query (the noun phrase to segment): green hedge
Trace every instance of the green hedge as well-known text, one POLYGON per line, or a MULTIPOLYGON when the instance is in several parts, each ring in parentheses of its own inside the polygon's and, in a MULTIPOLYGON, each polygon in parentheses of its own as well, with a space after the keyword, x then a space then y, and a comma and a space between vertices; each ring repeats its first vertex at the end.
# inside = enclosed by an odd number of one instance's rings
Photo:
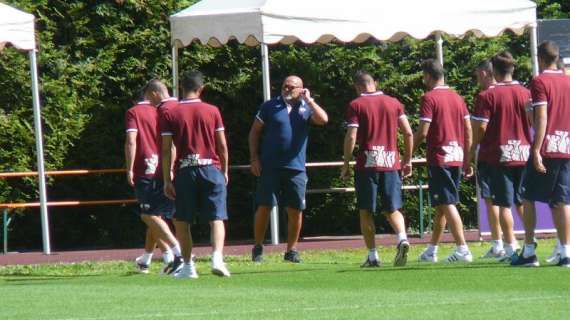
MULTIPOLYGON (((95 168, 116 168, 123 167, 124 113, 136 98, 139 90, 149 78, 158 77, 170 84, 170 46, 168 16, 196 1, 70 1, 9 1, 14 6, 35 14, 39 31, 41 89, 47 169, 95 168)), ((313 128, 307 153, 309 161, 328 161, 341 159, 343 109, 355 95, 349 79, 356 69, 368 69, 379 79, 381 89, 401 100, 405 105, 413 126, 417 126, 418 102, 423 92, 419 65, 423 59, 435 56, 433 39, 422 41, 406 39, 389 44, 373 41, 360 45, 318 45, 272 46, 270 58, 273 93, 277 94, 281 79, 290 74, 300 75, 330 116, 331 122, 324 128, 313 128)), ((219 106, 226 122, 231 164, 242 164, 248 161, 247 136, 256 109, 262 100, 260 58, 259 48, 251 48, 232 43, 222 48, 210 48, 195 44, 181 51, 180 70, 200 69, 207 75, 208 83, 204 99, 219 106)), ((26 56, 9 47, 0 54, 0 171, 23 171, 35 169, 33 122, 31 106, 29 68, 26 56)), ((122 207, 50 208, 53 240, 55 248, 82 247, 117 247, 138 245, 142 242, 144 229, 132 206, 122 207)), ((510 49, 518 61, 516 77, 523 82, 529 82, 531 68, 528 53, 528 34, 520 37, 508 34, 492 39, 477 39, 469 35, 459 41, 445 38, 444 47, 448 83, 464 96, 470 105, 477 88, 472 74, 475 64, 499 50, 510 49)), ((309 195, 303 234, 354 234, 359 232, 354 205, 354 195, 309 195)), ((82 199, 118 199, 131 196, 132 192, 120 174, 49 179, 49 200, 82 199)), ((230 239, 246 239, 251 237, 252 219, 251 193, 255 182, 246 172, 232 174, 228 200, 230 217, 228 234, 230 239)), ((22 210, 15 217, 10 240, 12 245, 30 249, 41 248, 38 210, 22 210)), ((0 202, 13 202, 37 199, 35 179, 0 180, 0 202)), ((337 169, 310 169, 310 187, 344 186, 337 169)), ((461 192, 463 200, 460 208, 468 227, 477 226, 473 183, 464 183, 461 192)), ((540 17, 568 17, 569 7, 566 1, 538 1, 540 17)), ((410 230, 418 230, 418 195, 406 193, 405 210, 410 230)), ((207 240, 207 228, 197 227, 194 234, 207 240)), ((380 231, 389 231, 389 226, 382 219, 378 219, 380 231)), ((414 176, 416 180, 422 170, 417 168, 414 176)))

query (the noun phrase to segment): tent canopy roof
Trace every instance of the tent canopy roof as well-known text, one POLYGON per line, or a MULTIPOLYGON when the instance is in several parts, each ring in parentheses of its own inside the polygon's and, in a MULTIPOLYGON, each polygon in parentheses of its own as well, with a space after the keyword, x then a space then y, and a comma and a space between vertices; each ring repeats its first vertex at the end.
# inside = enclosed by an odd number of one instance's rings
POLYGON ((27 51, 35 49, 35 42, 34 23, 35 17, 32 15, 13 8, 5 4, 0 3, 0 50, 8 43, 21 50, 25 50, 27 51))
POLYGON ((496 37, 508 29, 520 35, 528 25, 536 24, 536 4, 529 0, 435 0, 429 1, 407 0, 265 0, 204 0, 171 16, 172 42, 179 46, 186 46, 195 41, 214 46, 221 46, 233 39, 250 46, 254 46, 260 43, 273 44, 279 43, 290 44, 299 41, 306 43, 326 43, 334 40, 344 42, 363 42, 371 37, 384 41, 398 41, 407 36, 419 39, 426 38, 436 32, 441 32, 452 37, 461 37, 470 31, 478 36, 496 37))

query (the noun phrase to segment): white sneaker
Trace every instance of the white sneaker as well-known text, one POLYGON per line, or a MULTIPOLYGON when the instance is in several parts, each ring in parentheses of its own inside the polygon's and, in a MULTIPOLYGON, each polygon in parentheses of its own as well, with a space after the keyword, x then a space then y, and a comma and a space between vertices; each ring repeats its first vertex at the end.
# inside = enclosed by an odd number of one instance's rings
POLYGON ((554 265, 558 264, 561 259, 561 255, 558 246, 555 246, 555 247, 552 253, 549 257, 546 258, 546 262, 550 264, 554 264, 554 265))
POLYGON ((469 263, 473 261, 473 257, 471 253, 472 252, 461 253, 457 251, 454 251, 451 255, 446 258, 446 263, 464 262, 469 263))
POLYGON ((145 274, 147 274, 149 273, 150 265, 143 262, 143 256, 140 256, 135 259, 135 263, 137 272, 145 274))
POLYGON ((211 270, 214 275, 217 275, 223 277, 230 277, 231 275, 225 263, 220 259, 213 259, 212 261, 212 265, 211 270))
POLYGON ((425 249, 420 255, 418 258, 418 260, 421 264, 421 262, 430 263, 434 263, 438 262, 438 258, 436 253, 428 253, 428 249, 425 249))
POLYGON ((481 259, 497 259, 497 260, 501 259, 505 257, 506 253, 504 249, 496 250, 494 249, 496 248, 491 247, 486 253, 485 255, 481 256, 481 259))
POLYGON ((178 272, 174 274, 174 278, 179 279, 196 279, 199 277, 198 276, 195 265, 192 261, 190 264, 185 263, 182 268, 178 272))

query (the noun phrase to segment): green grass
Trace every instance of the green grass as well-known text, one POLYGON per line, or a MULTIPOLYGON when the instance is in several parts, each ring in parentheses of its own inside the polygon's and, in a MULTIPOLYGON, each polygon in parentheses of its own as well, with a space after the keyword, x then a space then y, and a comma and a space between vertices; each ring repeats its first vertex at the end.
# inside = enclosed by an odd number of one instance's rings
MULTIPOLYGON (((62 265, 0 267, 0 319, 55 319, 59 320, 156 319, 462 319, 568 319, 570 269, 548 266, 529 269, 515 268, 489 261, 477 260, 469 265, 418 265, 415 259, 424 246, 412 247, 409 265, 403 268, 391 267, 394 247, 381 249, 384 266, 378 269, 360 269, 359 265, 365 254, 365 250, 322 251, 302 252, 304 263, 296 265, 281 262, 281 255, 268 256, 265 263, 259 265, 248 262, 248 257, 231 257, 227 259, 233 275, 227 280, 210 275, 208 261, 200 260, 198 264, 199 280, 179 280, 157 275, 160 263, 154 263, 151 275, 134 274, 131 262, 88 263, 62 265)), ((541 241, 538 254, 542 259, 549 254, 554 241, 541 241)), ((481 256, 488 247, 488 243, 472 243, 471 248, 475 256, 481 256)), ((440 249, 440 259, 453 249, 449 245, 440 249)))

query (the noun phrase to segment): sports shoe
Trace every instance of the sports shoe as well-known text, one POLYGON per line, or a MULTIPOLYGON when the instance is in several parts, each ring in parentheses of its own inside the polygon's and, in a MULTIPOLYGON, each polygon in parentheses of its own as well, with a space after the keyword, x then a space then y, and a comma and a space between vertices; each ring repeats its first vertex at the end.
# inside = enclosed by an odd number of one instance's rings
POLYGON ((197 279, 198 275, 196 269, 195 264, 192 260, 189 264, 187 263, 183 263, 181 268, 180 268, 178 272, 174 273, 173 277, 177 279, 197 279))
POLYGON ((284 253, 284 260, 287 261, 294 263, 300 263, 301 261, 299 252, 293 249, 284 253))
POLYGON ((428 249, 425 249, 420 255, 418 258, 418 262, 430 263, 434 263, 438 262, 438 259, 437 254, 433 253, 429 254, 428 251, 428 249))
POLYGON ((555 247, 552 253, 545 261, 550 264, 555 264, 555 265, 559 263, 561 259, 561 256, 557 245, 555 247))
POLYGON ((360 267, 363 268, 373 268, 380 267, 380 261, 378 260, 371 260, 369 256, 367 256, 366 260, 362 263, 360 267))
POLYGON ((515 252, 511 255, 510 256, 505 253, 504 255, 496 258, 496 261, 500 263, 509 263, 513 260, 515 255, 516 255, 516 252, 515 252))
POLYGON ((557 264, 557 266, 570 268, 570 259, 567 257, 561 259, 560 260, 557 264))
POLYGON ((148 274, 149 272, 149 264, 144 263, 140 260, 144 257, 140 256, 135 259, 135 263, 137 270, 137 272, 145 274, 148 274))
POLYGON ((176 256, 172 262, 170 263, 164 268, 163 269, 162 273, 167 275, 176 274, 183 266, 184 265, 183 260, 181 256, 176 256))
POLYGON ((254 247, 252 249, 252 261, 255 262, 262 262, 263 260, 263 246, 261 245, 254 245, 254 247))
POLYGON ((394 261, 394 266, 405 266, 407 262, 408 253, 410 245, 408 241, 409 240, 401 240, 398 245, 397 248, 397 252, 394 261))
POLYGON ((473 261, 473 257, 471 253, 472 252, 461 253, 457 251, 454 251, 453 253, 446 258, 446 263, 450 263, 463 262, 469 263, 473 261))
POLYGON ((537 267, 540 265, 536 255, 535 255, 528 257, 524 257, 522 250, 521 252, 514 254, 511 258, 511 266, 516 266, 533 267, 537 267))
POLYGON ((225 263, 220 259, 213 259, 212 262, 211 270, 213 274, 218 276, 225 277, 230 277, 231 275, 225 263))
POLYGON ((506 253, 504 249, 497 251, 492 247, 484 254, 486 255, 481 256, 481 259, 496 259, 498 260, 504 258, 506 255, 506 253))

